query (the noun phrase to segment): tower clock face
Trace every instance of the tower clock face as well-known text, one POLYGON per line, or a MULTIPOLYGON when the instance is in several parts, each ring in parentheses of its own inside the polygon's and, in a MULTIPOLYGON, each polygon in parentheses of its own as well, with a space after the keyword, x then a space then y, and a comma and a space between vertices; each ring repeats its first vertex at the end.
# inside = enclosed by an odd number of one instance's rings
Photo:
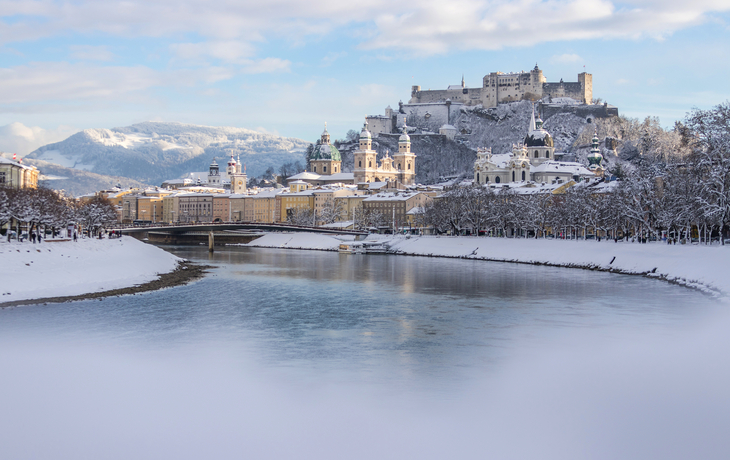
POLYGON ((239 186, 242 185, 242 181, 238 181, 238 184, 239 186))

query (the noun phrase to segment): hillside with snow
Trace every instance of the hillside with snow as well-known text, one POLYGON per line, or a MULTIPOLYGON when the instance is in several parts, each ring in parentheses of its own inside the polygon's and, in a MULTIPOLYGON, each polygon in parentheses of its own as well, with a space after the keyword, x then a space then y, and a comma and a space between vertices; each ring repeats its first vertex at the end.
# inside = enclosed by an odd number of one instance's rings
POLYGON ((250 176, 260 175, 269 167, 276 169, 283 163, 303 160, 303 153, 309 143, 299 139, 276 136, 242 128, 224 127, 213 127, 167 122, 143 122, 126 127, 107 129, 88 129, 75 134, 61 142, 46 145, 30 153, 26 158, 45 161, 69 168, 106 175, 127 177, 147 184, 158 185, 166 179, 179 178, 195 171, 206 171, 214 158, 218 158, 220 163, 232 153, 239 157, 246 166, 250 176))

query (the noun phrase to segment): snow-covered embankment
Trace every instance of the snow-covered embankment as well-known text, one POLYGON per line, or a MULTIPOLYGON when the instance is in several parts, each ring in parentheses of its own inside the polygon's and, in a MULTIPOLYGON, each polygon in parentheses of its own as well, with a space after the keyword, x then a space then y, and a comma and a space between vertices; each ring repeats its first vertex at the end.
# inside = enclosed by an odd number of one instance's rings
MULTIPOLYGON (((663 279, 725 296, 730 295, 730 247, 691 245, 670 245, 663 243, 637 244, 605 240, 601 242, 591 241, 492 238, 486 237, 416 237, 369 235, 366 241, 383 241, 397 254, 474 259, 559 266, 610 271, 629 274, 640 274, 663 279)), ((328 250, 336 250, 341 240, 332 236, 312 234, 268 234, 252 242, 248 246, 328 250)))
POLYGON ((181 259, 161 249, 129 237, 118 239, 81 239, 75 243, 70 241, 50 242, 45 241, 41 244, 0 242, 0 303, 22 300, 78 295, 129 287, 155 280, 158 274, 174 271, 181 259))

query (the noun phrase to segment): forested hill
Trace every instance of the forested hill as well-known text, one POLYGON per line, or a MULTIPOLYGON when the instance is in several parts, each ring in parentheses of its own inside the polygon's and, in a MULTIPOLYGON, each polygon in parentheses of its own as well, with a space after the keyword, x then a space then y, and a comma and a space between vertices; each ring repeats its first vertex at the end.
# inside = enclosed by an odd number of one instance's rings
POLYGON ((109 129, 88 129, 73 135, 64 141, 44 146, 29 154, 27 158, 47 161, 66 167, 100 174, 125 177, 157 186, 165 180, 181 177, 191 172, 206 171, 214 158, 218 158, 218 162, 223 167, 231 153, 241 158, 250 176, 258 176, 270 167, 278 169, 281 164, 303 160, 303 153, 309 143, 299 139, 282 137, 241 128, 202 126, 178 123, 145 122, 126 127, 109 129))

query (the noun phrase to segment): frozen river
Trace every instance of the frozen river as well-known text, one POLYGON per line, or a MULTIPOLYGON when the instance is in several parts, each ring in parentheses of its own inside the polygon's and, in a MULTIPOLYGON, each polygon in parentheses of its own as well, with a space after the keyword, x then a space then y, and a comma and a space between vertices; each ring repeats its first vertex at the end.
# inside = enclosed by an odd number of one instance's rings
POLYGON ((730 447, 724 434, 729 428, 730 400, 724 306, 688 289, 640 277, 559 268, 478 261, 391 256, 351 256, 325 252, 239 248, 221 250, 211 255, 199 248, 175 248, 174 254, 216 266, 205 279, 186 286, 135 296, 0 310, 0 388, 3 400, 0 421, 0 458, 486 458, 612 458, 720 458, 730 447))

